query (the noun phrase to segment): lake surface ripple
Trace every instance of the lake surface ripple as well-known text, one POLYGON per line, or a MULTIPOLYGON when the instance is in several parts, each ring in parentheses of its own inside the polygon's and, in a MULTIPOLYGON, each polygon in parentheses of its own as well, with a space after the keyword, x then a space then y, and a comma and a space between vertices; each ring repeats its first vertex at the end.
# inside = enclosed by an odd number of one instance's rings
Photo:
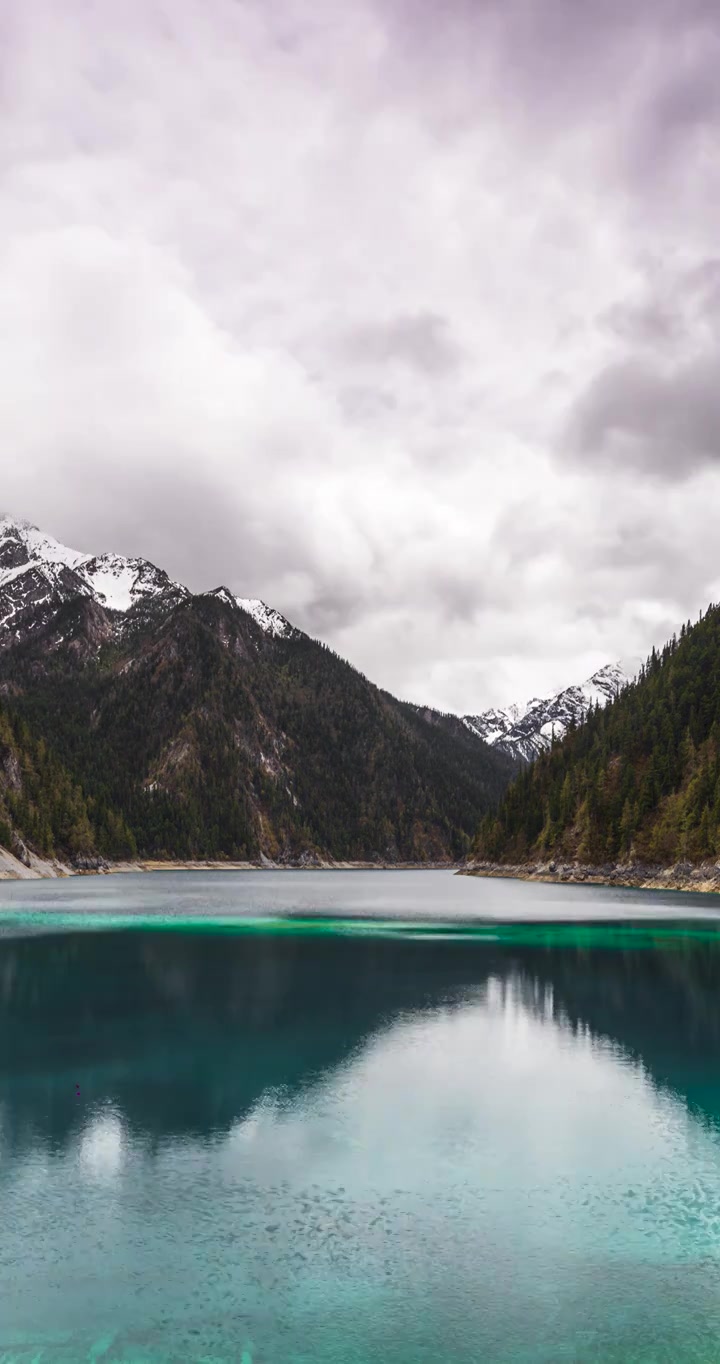
POLYGON ((0 1364, 186 1364, 657 1364, 720 1360, 720 916, 711 897, 454 877, 444 872, 248 873, 158 873, 0 886, 0 1364))

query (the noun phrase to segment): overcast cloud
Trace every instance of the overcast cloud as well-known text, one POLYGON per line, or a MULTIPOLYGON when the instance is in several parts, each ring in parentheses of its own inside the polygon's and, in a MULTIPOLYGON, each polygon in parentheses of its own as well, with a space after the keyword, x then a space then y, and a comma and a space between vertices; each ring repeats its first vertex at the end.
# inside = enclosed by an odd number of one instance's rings
POLYGON ((143 554, 198 591, 220 584, 263 598, 400 696, 465 712, 527 698, 579 679, 607 660, 644 653, 720 593, 717 522, 720 505, 720 9, 715 0, 534 0, 314 0, 6 0, 0 19, 0 503, 79 548, 143 554))

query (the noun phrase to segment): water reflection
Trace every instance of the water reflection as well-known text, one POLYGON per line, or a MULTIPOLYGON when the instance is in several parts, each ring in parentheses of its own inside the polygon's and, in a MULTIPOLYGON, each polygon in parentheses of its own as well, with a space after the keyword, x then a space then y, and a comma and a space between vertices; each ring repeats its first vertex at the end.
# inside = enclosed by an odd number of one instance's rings
POLYGON ((252 1110, 265 1091, 294 1095, 312 1078, 334 1070, 399 1015, 459 1006, 469 999, 513 999, 517 1047, 532 1036, 531 1020, 553 1020, 579 1037, 586 1031, 638 1059, 657 1083, 671 1087, 714 1124, 720 1121, 720 1092, 715 1073, 720 1046, 719 951, 714 941, 683 939, 660 951, 575 947, 572 930, 566 928, 567 946, 526 946, 514 940, 477 945, 443 939, 434 943, 256 934, 234 938, 145 932, 77 933, 0 942, 0 1080, 5 1107, 5 1133, 12 1146, 42 1136, 57 1148, 75 1134, 89 1105, 109 1105, 127 1115, 132 1126, 155 1137, 229 1129, 252 1110))
POLYGON ((63 935, 0 942, 0 1095, 2 1099, 0 1278, 9 1291, 0 1348, 26 1359, 194 1359, 390 1364, 485 1359, 511 1364, 574 1360, 704 1360, 720 1326, 720 1253, 717 947, 699 937, 664 946, 614 950, 568 930, 564 943, 523 942, 517 934, 484 943, 303 936, 120 933, 63 935))

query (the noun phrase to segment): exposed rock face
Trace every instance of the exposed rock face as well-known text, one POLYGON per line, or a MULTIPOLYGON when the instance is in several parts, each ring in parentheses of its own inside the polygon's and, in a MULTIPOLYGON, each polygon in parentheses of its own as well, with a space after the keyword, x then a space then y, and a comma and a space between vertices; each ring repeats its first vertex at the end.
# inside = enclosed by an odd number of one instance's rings
POLYGON ((720 892, 720 862, 707 861, 697 864, 686 862, 667 867, 661 865, 635 862, 592 865, 579 863, 547 862, 532 862, 513 864, 469 861, 461 870, 461 874, 489 877, 508 878, 563 883, 580 883, 618 885, 639 888, 720 892))
POLYGON ((110 870, 110 865, 104 858, 97 856, 79 856, 72 860, 72 868, 78 872, 105 872, 110 870))
POLYGON ((11 847, 11 851, 16 858, 25 866, 29 868, 31 864, 31 859, 29 851, 24 842, 17 833, 13 831, 11 847))
POLYGON ((21 778, 20 765, 17 754, 13 748, 6 744, 0 744, 0 788, 8 789, 16 793, 21 789, 21 778))

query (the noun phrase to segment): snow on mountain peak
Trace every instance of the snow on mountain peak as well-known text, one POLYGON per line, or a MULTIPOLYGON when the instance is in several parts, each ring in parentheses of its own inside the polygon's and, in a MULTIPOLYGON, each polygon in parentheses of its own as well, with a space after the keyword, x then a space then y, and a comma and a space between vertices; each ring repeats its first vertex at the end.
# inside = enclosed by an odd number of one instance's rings
POLYGON ((514 705, 504 709, 493 708, 478 715, 463 717, 465 724, 486 742, 512 755, 530 761, 551 744, 554 738, 561 739, 571 723, 580 724, 592 706, 606 704, 616 696, 626 683, 634 679, 641 667, 641 660, 632 658, 605 665, 582 684, 575 684, 548 698, 532 698, 524 708, 514 705))
POLYGON ((5 514, 0 520, 0 626, 16 631, 21 618, 28 620, 28 612, 33 613, 32 628, 51 616, 63 602, 79 596, 90 597, 112 611, 127 612, 135 602, 152 598, 170 590, 185 595, 187 590, 171 582, 167 575, 144 559, 108 554, 96 556, 69 548, 28 522, 5 514))
POLYGON ((295 631, 287 620, 278 612, 259 599, 238 597, 231 593, 227 587, 221 586, 209 594, 230 605, 236 606, 252 617, 256 624, 260 626, 264 633, 277 638, 286 637, 295 631))
POLYGON ((232 593, 225 586, 221 586, 212 590, 208 595, 216 598, 219 600, 224 602, 229 605, 236 605, 237 603, 236 599, 232 593))
MULTIPOLYGON (((167 574, 145 559, 109 553, 94 555, 71 549, 29 523, 6 514, 0 517, 0 628, 6 626, 16 633, 21 619, 29 621, 29 612, 33 613, 32 629, 43 619, 48 619, 63 602, 78 596, 88 596, 112 612, 125 613, 135 604, 169 593, 182 597, 190 595, 188 589, 170 580, 167 574)), ((232 602, 249 614, 267 635, 278 638, 293 634, 293 628, 281 614, 259 599, 236 597, 223 587, 214 594, 232 602)))
POLYGON ((235 601, 240 608, 250 614, 264 632, 273 637, 285 637, 291 633, 292 629, 289 623, 281 614, 258 599, 236 597, 235 601))
MULTIPOLYGON (((18 519, 5 514, 0 520, 0 544, 10 542, 25 549, 28 561, 62 564, 73 569, 85 557, 79 552, 64 546, 53 537, 45 533, 28 521, 18 519)), ((2 580, 2 570, 0 566, 0 583, 2 580)))
POLYGON ((178 584, 171 582, 166 573, 142 558, 129 558, 109 553, 85 559, 82 564, 80 571, 92 587, 94 592, 108 609, 125 612, 138 600, 156 596, 170 588, 185 595, 188 590, 178 584))

